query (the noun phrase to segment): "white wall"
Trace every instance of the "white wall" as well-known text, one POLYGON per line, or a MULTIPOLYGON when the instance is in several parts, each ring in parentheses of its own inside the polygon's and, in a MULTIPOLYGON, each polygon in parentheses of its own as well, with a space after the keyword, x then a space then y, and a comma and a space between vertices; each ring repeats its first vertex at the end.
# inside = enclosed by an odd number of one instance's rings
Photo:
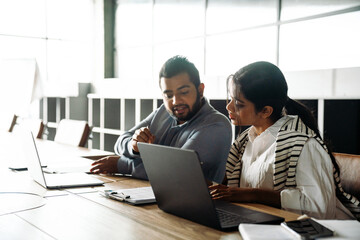
POLYGON ((288 83, 290 97, 296 99, 360 99, 360 67, 356 68, 329 69, 323 70, 316 70, 296 72, 288 72, 284 73, 288 83))

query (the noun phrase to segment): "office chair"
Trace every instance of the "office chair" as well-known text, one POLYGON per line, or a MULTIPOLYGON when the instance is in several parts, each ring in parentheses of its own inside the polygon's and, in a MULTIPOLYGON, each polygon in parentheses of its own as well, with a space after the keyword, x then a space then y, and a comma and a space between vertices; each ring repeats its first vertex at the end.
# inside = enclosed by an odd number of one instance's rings
POLYGON ((59 123, 56 132, 54 140, 56 142, 70 145, 75 146, 84 147, 86 144, 90 134, 91 129, 86 121, 75 120, 67 119, 62 119, 59 123))
POLYGON ((360 200, 360 177, 359 173, 360 169, 360 155, 350 154, 340 153, 334 152, 333 154, 338 164, 340 169, 340 173, 341 183, 344 190, 346 192, 354 196, 360 200))
POLYGON ((14 116, 9 129, 9 132, 17 132, 25 129, 26 130, 30 130, 36 138, 42 139, 42 138, 44 131, 45 125, 42 120, 37 118, 33 118, 21 117, 17 115, 14 115, 14 116))
POLYGON ((12 119, 11 122, 10 126, 8 130, 8 132, 12 132, 14 127, 16 124, 18 116, 15 114, 14 114, 12 119))

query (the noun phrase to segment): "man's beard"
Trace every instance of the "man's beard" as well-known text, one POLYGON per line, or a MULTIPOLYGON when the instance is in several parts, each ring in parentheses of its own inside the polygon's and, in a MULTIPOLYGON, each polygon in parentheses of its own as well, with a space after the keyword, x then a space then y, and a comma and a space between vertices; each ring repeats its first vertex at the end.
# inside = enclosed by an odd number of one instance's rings
POLYGON ((190 109, 190 106, 186 104, 177 105, 172 108, 171 116, 176 120, 179 122, 185 122, 189 120, 198 112, 202 105, 202 100, 199 93, 197 93, 197 96, 196 101, 193 105, 192 110, 188 112, 189 113, 185 116, 179 116, 179 117, 174 114, 176 108, 182 106, 180 107, 185 107, 188 109, 190 109))

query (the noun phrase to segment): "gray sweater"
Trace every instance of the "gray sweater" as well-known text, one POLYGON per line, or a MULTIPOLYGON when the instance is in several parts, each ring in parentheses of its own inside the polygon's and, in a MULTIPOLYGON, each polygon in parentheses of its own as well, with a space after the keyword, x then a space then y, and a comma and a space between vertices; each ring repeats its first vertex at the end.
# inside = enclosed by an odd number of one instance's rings
POLYGON ((225 167, 232 139, 231 125, 228 119, 222 114, 213 108, 205 98, 204 104, 193 118, 183 124, 179 125, 166 110, 164 105, 162 105, 136 126, 131 129, 120 136, 117 141, 114 148, 116 154, 120 156, 118 163, 118 172, 124 174, 129 174, 136 178, 147 179, 147 177, 140 155, 132 151, 131 139, 136 130, 142 127, 148 127, 153 135, 155 135, 155 144, 163 145, 187 149, 191 149, 196 151, 202 164, 204 175, 207 179, 217 182, 222 182, 225 174, 225 167))

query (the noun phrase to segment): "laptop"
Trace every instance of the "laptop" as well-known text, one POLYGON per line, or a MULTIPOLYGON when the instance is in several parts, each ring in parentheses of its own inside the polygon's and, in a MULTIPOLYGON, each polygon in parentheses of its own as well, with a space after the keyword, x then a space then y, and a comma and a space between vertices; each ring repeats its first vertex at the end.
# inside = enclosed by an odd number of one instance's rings
MULTIPOLYGON (((8 168, 12 170, 21 171, 27 170, 27 164, 25 160, 25 156, 23 151, 16 151, 19 147, 19 141, 20 143, 23 135, 22 131, 16 131, 7 134, 4 139, 1 139, 1 156, 8 161, 8 168)), ((46 163, 42 162, 44 168, 45 166, 46 168, 46 163)))
POLYGON ((50 189, 68 188, 77 187, 82 187, 99 186, 104 184, 104 182, 94 177, 82 172, 71 173, 51 174, 44 173, 44 171, 41 165, 41 161, 40 157, 33 134, 30 132, 25 132, 23 138, 23 142, 24 152, 26 157, 28 170, 32 178, 38 183, 44 187, 50 189))
POLYGON ((235 230, 242 223, 279 224, 284 221, 284 218, 245 208, 226 201, 214 200, 211 198, 205 178, 202 171, 200 162, 195 151, 160 145, 143 143, 137 143, 143 163, 159 207, 164 211, 189 220, 214 228, 221 230, 235 230))

